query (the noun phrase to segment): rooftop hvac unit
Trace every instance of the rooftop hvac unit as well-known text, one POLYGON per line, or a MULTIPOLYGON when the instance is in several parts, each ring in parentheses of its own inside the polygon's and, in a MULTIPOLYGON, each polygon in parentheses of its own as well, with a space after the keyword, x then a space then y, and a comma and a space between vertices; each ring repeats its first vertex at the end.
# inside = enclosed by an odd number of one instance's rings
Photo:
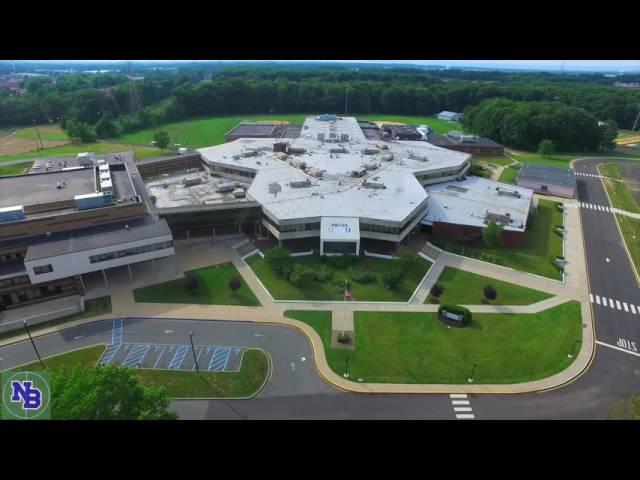
POLYGON ((235 189, 235 185, 232 183, 220 183, 216 188, 216 192, 219 193, 226 193, 231 192, 235 189))
POLYGON ((293 155, 300 155, 306 153, 306 149, 297 147, 289 147, 287 153, 293 155))
POLYGON ((348 141, 349 139, 349 135, 347 134, 341 134, 340 139, 340 140, 344 142, 344 141, 348 141))
POLYGON ((335 148, 331 148, 329 149, 330 153, 348 153, 348 151, 343 147, 337 147, 335 148))
POLYGON ((182 182, 185 187, 188 187, 196 185, 202 184, 203 180, 199 175, 198 177, 184 178, 182 182))
POLYGON ((368 171, 371 171, 376 169, 377 167, 378 169, 378 165, 376 164, 368 163, 370 164, 364 164, 364 169, 368 171))
POLYGON ((0 208, 0 223, 3 223, 21 220, 25 219, 24 206, 12 206, 10 207, 0 208))
POLYGON ((363 177, 366 173, 366 171, 364 170, 354 170, 351 172, 351 176, 354 177, 358 177, 356 178, 363 177))
POLYGON ((253 149, 248 150, 241 153, 242 157, 248 157, 257 156, 258 154, 257 150, 253 149))
POLYGON ((317 178, 322 178, 323 176, 323 171, 317 168, 312 168, 309 170, 309 174, 314 177, 317 178))
POLYGON ((365 180, 362 185, 364 188, 377 189, 384 189, 387 187, 383 184, 385 183, 379 182, 367 181, 365 180))
POLYGON ((291 188, 304 188, 309 187, 312 185, 309 179, 304 179, 306 180, 296 181, 291 181, 289 184, 291 188))
POLYGON ((324 142, 325 138, 325 134, 322 132, 321 132, 317 134, 317 139, 322 142, 324 142))
POLYGON ((490 220, 494 220, 499 223, 505 224, 509 224, 513 222, 510 213, 502 214, 497 213, 489 211, 487 211, 485 220, 487 224, 490 220))
POLYGON ((496 187, 496 191, 498 192, 498 195, 502 195, 514 197, 519 198, 521 197, 521 193, 519 191, 505 188, 503 187, 496 187))
POLYGON ((240 198, 245 197, 246 194, 244 189, 242 188, 235 188, 237 189, 233 190, 233 196, 236 198, 240 198))
POLYGON ((372 155, 377 154, 381 151, 377 149, 364 148, 363 153, 366 155, 372 155))
POLYGON ((414 153, 410 153, 408 156, 410 159, 419 161, 426 162, 428 161, 428 157, 426 155, 422 155, 414 153))
POLYGON ((381 159, 384 161, 391 161, 394 159, 394 155, 391 153, 386 153, 381 156, 381 159))
POLYGON ((86 210, 106 206, 112 204, 112 197, 110 193, 100 192, 82 195, 76 195, 74 199, 77 210, 86 210))

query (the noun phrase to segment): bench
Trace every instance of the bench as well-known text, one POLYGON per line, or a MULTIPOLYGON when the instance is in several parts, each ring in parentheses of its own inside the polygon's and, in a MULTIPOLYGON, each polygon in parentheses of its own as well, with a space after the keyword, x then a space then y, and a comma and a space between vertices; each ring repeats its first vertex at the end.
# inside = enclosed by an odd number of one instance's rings
POLYGON ((460 314, 455 314, 447 311, 443 311, 442 314, 444 318, 458 322, 462 323, 464 318, 464 315, 460 314))

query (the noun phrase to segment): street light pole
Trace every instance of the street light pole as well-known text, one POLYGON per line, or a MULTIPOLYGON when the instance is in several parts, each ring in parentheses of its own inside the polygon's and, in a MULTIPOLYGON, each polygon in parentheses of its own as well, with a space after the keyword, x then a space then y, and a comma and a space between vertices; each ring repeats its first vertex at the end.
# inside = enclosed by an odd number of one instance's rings
POLYGON ((30 333, 26 319, 25 321, 24 319, 23 324, 25 329, 28 335, 40 363, 43 368, 45 368, 45 366, 41 358, 34 341, 30 333))
POLYGON ((190 335, 190 339, 192 350, 196 371, 199 375, 199 370, 196 357, 195 350, 192 337, 193 337, 193 332, 190 332, 189 335, 190 335))

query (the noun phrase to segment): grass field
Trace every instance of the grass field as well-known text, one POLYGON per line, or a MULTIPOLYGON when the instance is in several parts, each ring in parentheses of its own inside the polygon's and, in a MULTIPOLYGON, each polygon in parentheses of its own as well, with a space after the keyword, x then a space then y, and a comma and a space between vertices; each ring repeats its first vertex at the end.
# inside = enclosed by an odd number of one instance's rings
MULTIPOLYGON (((614 207, 631 212, 640 213, 640 209, 634 198, 624 182, 605 179, 604 182, 611 201, 613 206, 614 207)), ((598 167, 599 173, 602 175, 621 180, 622 176, 620 170, 620 164, 608 163, 598 167)))
MULTIPOLYGON (((111 313, 112 309, 111 298, 110 296, 105 296, 85 301, 85 311, 80 313, 75 314, 57 319, 30 326, 30 331, 34 333, 42 330, 48 328, 61 325, 67 323, 86 318, 94 317, 100 315, 111 313)), ((0 340, 23 334, 24 330, 15 330, 17 331, 8 332, 0 334, 0 340)))
MULTIPOLYGON (((475 384, 504 384, 525 382, 546 378, 567 368, 574 360, 567 355, 579 352, 582 335, 580 303, 569 302, 537 314, 474 314, 471 326, 467 328, 448 328, 438 320, 435 313, 407 312, 355 312, 355 350, 332 349, 325 343, 325 348, 329 365, 335 373, 341 376, 348 370, 350 381, 362 378, 364 382, 379 383, 436 384, 466 384, 473 370, 475 384)), ((303 321, 316 329, 325 342, 327 328, 331 321, 330 312, 312 312, 288 311, 285 315, 303 321)))
MULTIPOLYGON (((37 150, 39 143, 37 132, 35 127, 27 127, 16 130, 15 136, 13 130, 4 132, 4 135, 0 134, 0 156, 19 154, 37 150)), ((41 125, 37 126, 44 148, 51 148, 66 144, 70 142, 66 134, 57 124, 52 125, 41 125)))
POLYGON ((483 161, 489 163, 491 163, 495 165, 506 166, 512 163, 513 161, 512 159, 504 155, 498 156, 476 156, 474 155, 473 159, 477 161, 483 161))
POLYGON ((434 116, 425 117, 413 116, 404 116, 380 114, 368 114, 366 115, 355 115, 358 120, 381 121, 395 122, 412 125, 427 125, 433 129, 436 133, 443 134, 456 130, 457 131, 463 131, 464 129, 463 125, 457 122, 451 122, 439 119, 434 116))
POLYGON ((247 262, 274 298, 278 300, 313 300, 340 301, 344 300, 344 280, 349 279, 354 300, 363 301, 386 301, 407 302, 432 264, 421 258, 416 264, 413 270, 404 277, 400 285, 395 290, 390 290, 383 285, 380 275, 390 268, 391 260, 368 257, 360 257, 356 266, 345 269, 337 269, 322 261, 318 255, 295 258, 296 262, 309 267, 317 271, 322 268, 329 270, 334 274, 332 279, 323 283, 314 281, 307 287, 296 287, 275 273, 258 254, 246 260, 247 262), (368 284, 361 284, 351 280, 355 272, 369 272, 376 275, 376 281, 368 284))
POLYGON ((0 164, 5 161, 25 159, 36 159, 40 157, 59 156, 72 156, 82 152, 93 152, 97 154, 131 151, 135 151, 138 160, 165 155, 160 149, 151 146, 147 147, 135 146, 135 148, 130 144, 102 142, 87 144, 68 144, 42 150, 26 152, 10 155, 3 155, 0 149, 0 164))
MULTIPOLYGON (((210 398, 219 397, 242 398, 255 395, 264 384, 269 372, 269 360, 262 350, 252 349, 245 352, 242 361, 240 372, 206 372, 178 371, 142 369, 136 369, 135 374, 141 383, 150 386, 165 386, 171 398, 210 398)), ((90 347, 43 359, 47 370, 54 372, 63 369, 69 370, 75 367, 84 368, 94 368, 106 347, 101 345, 90 347)), ((43 367, 37 362, 13 370, 41 371, 43 367)))
MULTIPOLYGON (((483 290, 485 286, 490 285, 494 287, 497 293, 497 298, 489 303, 495 305, 529 305, 554 296, 550 294, 494 279, 446 266, 438 278, 436 283, 444 288, 444 292, 439 298, 440 304, 450 304, 467 305, 482 304, 484 296, 483 290)), ((431 303, 431 294, 424 302, 431 303)))
POLYGON ((500 176, 497 181, 509 184, 515 184, 518 175, 521 167, 519 163, 508 167, 504 168, 500 176))
POLYGON ((156 128, 142 130, 138 132, 117 137, 111 141, 117 142, 149 145, 153 138, 154 133, 159 130, 167 130, 173 143, 178 143, 189 148, 199 148, 224 143, 224 134, 242 121, 275 120, 293 123, 303 123, 305 116, 301 114, 292 114, 290 115, 254 115, 200 118, 191 120, 162 125, 156 128))
POLYGON ((557 203, 550 200, 541 199, 536 213, 531 213, 532 220, 525 233, 525 239, 522 246, 514 249, 502 248, 489 248, 480 243, 467 244, 450 240, 434 240, 440 247, 451 252, 527 272, 558 280, 562 280, 562 273, 555 264, 555 257, 563 255, 562 237, 555 230, 555 226, 563 224, 563 213, 556 208, 557 203))
POLYGON ((184 286, 185 282, 183 278, 135 289, 133 293, 136 302, 163 303, 204 304, 229 305, 260 306, 260 304, 248 285, 243 281, 240 289, 234 295, 228 286, 229 280, 234 276, 241 277, 234 265, 231 262, 202 268, 185 273, 194 273, 198 279, 199 286, 193 295, 184 286))
POLYGON ((0 164, 0 176, 15 175, 19 175, 27 172, 30 168, 33 162, 24 162, 24 163, 5 165, 0 164))
POLYGON ((38 134, 43 141, 61 141, 70 142, 70 141, 65 131, 57 124, 50 125, 39 125, 37 128, 37 132, 35 127, 28 127, 17 130, 16 135, 17 138, 22 138, 30 140, 34 140, 38 139, 38 134))

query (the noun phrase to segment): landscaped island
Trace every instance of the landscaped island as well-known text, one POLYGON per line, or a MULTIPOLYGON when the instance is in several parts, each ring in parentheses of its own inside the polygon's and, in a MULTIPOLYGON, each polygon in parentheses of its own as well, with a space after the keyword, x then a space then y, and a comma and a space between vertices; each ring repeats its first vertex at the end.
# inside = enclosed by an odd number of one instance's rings
POLYGON ((287 311, 286 316, 308 323, 321 336, 328 363, 334 372, 342 377, 347 372, 350 380, 372 383, 445 384, 466 384, 472 373, 475 384, 512 384, 542 379, 558 373, 567 368, 580 350, 582 339, 582 326, 579 302, 569 302, 536 314, 473 314, 471 325, 465 328, 449 328, 438 320, 436 313, 410 312, 355 312, 355 350, 331 348, 331 312, 287 311))

